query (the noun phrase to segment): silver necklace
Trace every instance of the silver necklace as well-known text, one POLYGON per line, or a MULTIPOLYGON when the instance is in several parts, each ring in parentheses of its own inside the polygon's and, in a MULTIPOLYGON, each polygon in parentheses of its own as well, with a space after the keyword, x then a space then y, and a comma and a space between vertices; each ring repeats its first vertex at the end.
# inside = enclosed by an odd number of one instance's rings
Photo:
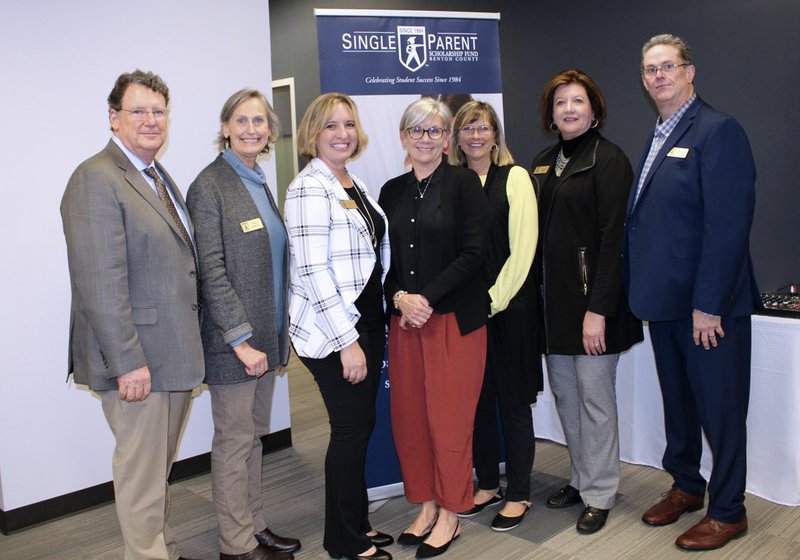
POLYGON ((359 212, 361 213, 367 223, 367 228, 370 235, 371 242, 374 249, 377 248, 377 241, 375 233, 376 230, 374 222, 367 208, 366 202, 358 187, 357 187, 353 181, 353 187, 362 203, 364 210, 358 207, 359 212))
POLYGON ((556 176, 560 177, 564 169, 569 161, 569 158, 565 157, 563 153, 563 148, 561 148, 558 153, 556 163, 556 168, 555 170, 556 176))
POLYGON ((417 198, 422 199, 427 191, 432 179, 432 176, 430 176, 425 179, 421 180, 417 180, 417 186, 416 184, 418 194, 417 198), (424 188, 421 187, 424 182, 424 188))

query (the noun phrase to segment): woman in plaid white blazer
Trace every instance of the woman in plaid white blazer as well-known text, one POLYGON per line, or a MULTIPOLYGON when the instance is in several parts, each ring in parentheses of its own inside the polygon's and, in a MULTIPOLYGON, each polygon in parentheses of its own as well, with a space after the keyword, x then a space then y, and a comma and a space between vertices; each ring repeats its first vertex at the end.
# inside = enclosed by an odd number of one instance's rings
POLYGON ((390 260, 386 217, 360 180, 348 173, 346 163, 364 150, 367 141, 360 124, 355 103, 346 95, 333 93, 319 96, 308 108, 298 131, 298 141, 302 154, 311 160, 287 189, 284 217, 290 241, 291 263, 289 306, 290 323, 289 334, 297 354, 316 379, 329 414, 331 434, 325 465, 326 485, 326 515, 323 545, 333 558, 391 560, 391 555, 378 547, 392 544, 393 537, 373 530, 368 519, 368 504, 364 473, 367 444, 375 422, 375 401, 385 344, 385 310, 382 285, 390 260))

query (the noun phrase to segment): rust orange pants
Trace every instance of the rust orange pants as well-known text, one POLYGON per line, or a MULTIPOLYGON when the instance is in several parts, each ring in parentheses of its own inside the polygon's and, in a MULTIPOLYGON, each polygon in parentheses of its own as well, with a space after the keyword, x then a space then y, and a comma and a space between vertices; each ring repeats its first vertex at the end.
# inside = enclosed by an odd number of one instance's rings
POLYGON ((454 313, 434 314, 422 328, 400 329, 398 316, 393 316, 389 336, 389 367, 392 426, 394 439, 399 458, 406 497, 413 504, 432 500, 449 511, 458 512, 473 508, 472 441, 475 412, 482 385, 486 356, 486 331, 485 326, 462 337, 454 313))

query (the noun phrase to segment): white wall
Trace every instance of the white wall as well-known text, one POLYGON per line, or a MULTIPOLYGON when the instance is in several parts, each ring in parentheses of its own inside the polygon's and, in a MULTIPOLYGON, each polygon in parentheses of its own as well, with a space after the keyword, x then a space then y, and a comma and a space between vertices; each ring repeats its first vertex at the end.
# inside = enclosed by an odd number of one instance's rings
MULTIPOLYGON (((111 480, 112 439, 98 400, 87 389, 65 383, 69 310, 69 282, 59 206, 64 187, 73 169, 83 160, 102 149, 109 137, 106 98, 118 74, 137 68, 159 72, 171 89, 170 139, 159 156, 184 193, 193 179, 217 154, 213 146, 220 108, 229 95, 243 86, 256 87, 271 96, 271 75, 268 0, 190 0, 125 2, 106 0, 38 0, 34 2, 0 1, 0 121, 3 125, 0 141, 0 254, 0 285, 0 509, 7 511, 111 480)), ((181 446, 181 459, 209 451, 212 432, 208 394, 205 390, 194 401, 190 421, 181 446)), ((285 377, 276 384, 272 431, 289 427, 288 383, 285 377)), ((273 186, 276 172, 270 159, 261 162, 273 186)))

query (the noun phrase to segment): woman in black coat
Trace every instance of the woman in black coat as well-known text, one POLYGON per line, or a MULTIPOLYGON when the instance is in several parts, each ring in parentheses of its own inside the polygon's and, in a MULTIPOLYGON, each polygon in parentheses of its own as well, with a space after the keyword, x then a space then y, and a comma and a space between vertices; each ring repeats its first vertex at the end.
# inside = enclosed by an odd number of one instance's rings
POLYGON ((548 499, 548 507, 565 507, 583 501, 585 508, 577 523, 578 532, 592 533, 602 528, 614 503, 619 482, 619 449, 615 384, 618 355, 643 338, 641 323, 630 312, 624 291, 621 263, 621 248, 628 195, 633 178, 630 162, 618 147, 604 139, 598 132, 606 118, 606 104, 598 85, 582 71, 573 69, 560 72, 549 81, 540 99, 540 117, 545 128, 559 132, 559 142, 535 157, 532 171, 539 195, 541 270, 548 374, 571 457, 570 483, 548 499))

